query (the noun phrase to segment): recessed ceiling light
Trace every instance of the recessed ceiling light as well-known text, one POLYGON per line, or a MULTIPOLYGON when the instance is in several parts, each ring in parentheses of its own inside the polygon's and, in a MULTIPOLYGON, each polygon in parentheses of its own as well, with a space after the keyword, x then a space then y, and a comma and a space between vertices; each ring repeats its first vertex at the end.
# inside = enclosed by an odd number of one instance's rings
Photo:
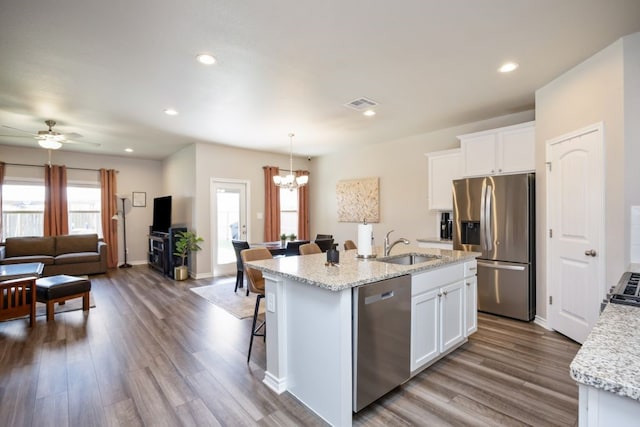
POLYGON ((367 110, 363 112, 363 115, 370 117, 376 115, 376 112, 373 110, 367 110))
POLYGON ((511 62, 506 62, 508 63, 504 63, 498 70, 499 72, 504 73, 508 73, 513 71, 518 68, 519 65, 517 63, 511 62))
POLYGON ((127 148, 123 151, 130 153, 134 151, 132 148, 127 148))
POLYGON ((215 63, 216 61, 215 57, 209 54, 204 53, 202 54, 197 55, 196 59, 201 63, 207 65, 211 65, 215 63))
POLYGON ((164 110, 164 113, 171 116, 175 116, 178 115, 178 111, 174 110, 176 109, 169 108, 164 110))

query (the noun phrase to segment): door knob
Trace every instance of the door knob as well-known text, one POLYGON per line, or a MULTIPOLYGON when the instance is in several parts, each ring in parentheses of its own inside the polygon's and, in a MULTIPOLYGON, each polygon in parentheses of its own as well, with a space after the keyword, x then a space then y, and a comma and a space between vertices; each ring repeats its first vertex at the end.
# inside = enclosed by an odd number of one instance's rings
POLYGON ((595 257, 597 254, 595 250, 592 249, 590 250, 585 251, 585 255, 588 256, 590 256, 595 257))

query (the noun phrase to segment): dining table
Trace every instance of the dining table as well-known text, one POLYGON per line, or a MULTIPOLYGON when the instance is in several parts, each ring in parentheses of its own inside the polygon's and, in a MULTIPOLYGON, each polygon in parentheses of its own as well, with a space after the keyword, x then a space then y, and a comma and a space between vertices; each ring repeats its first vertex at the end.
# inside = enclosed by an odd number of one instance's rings
POLYGON ((264 242, 250 243, 250 247, 264 247, 268 249, 273 256, 285 256, 286 248, 286 241, 283 246, 282 241, 274 241, 270 242, 264 242))

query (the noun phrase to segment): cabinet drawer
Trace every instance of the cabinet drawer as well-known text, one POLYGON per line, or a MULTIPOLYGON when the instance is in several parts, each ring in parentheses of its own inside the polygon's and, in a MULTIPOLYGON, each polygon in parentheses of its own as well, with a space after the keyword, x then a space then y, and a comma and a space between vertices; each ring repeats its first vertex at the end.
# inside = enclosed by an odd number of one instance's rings
POLYGON ((421 294, 421 293, 458 281, 463 277, 465 266, 461 263, 445 267, 416 274, 412 276, 412 296, 421 294))
POLYGON ((464 263, 464 277, 467 277, 472 276, 477 274, 477 264, 476 260, 472 260, 474 261, 469 261, 464 263))

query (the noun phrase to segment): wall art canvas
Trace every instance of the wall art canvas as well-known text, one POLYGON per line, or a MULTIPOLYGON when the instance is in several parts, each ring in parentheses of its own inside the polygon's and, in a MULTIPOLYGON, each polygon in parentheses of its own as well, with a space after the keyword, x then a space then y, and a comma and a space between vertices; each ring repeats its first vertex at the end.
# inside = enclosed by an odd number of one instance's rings
POLYGON ((364 219, 369 223, 376 223, 380 221, 379 216, 379 177, 338 181, 336 186, 337 202, 337 216, 339 222, 347 222, 362 223, 364 219))

